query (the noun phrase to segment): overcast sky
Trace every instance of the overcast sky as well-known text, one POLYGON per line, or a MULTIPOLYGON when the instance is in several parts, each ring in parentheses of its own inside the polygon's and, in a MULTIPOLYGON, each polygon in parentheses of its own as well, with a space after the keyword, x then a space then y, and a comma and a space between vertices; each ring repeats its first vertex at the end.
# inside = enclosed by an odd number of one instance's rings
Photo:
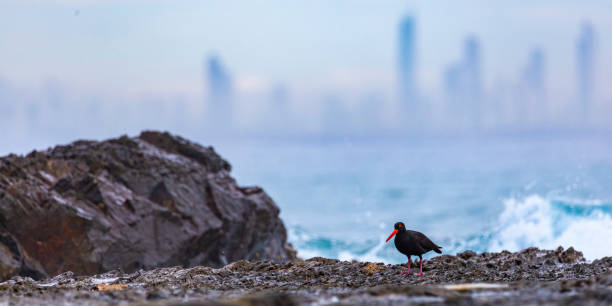
POLYGON ((165 94, 199 95, 202 91, 202 63, 204 56, 212 52, 219 55, 237 81, 238 87, 245 90, 265 89, 273 84, 285 83, 295 90, 389 90, 393 85, 395 75, 397 26, 402 16, 413 14, 417 21, 417 47, 419 82, 431 93, 439 91, 443 68, 460 57, 462 40, 472 33, 481 39, 485 81, 489 86, 500 80, 515 80, 533 46, 542 47, 547 57, 549 90, 561 93, 573 90, 575 63, 575 41, 583 21, 588 20, 595 26, 598 43, 599 96, 612 97, 611 90, 600 84, 612 77, 612 56, 603 56, 612 53, 612 0, 572 1, 568 0, 512 1, 473 0, 469 1, 333 1, 323 0, 301 1, 35 1, 14 1, 0 1, 0 79, 23 88, 54 80, 75 91, 112 93, 120 95, 165 94))

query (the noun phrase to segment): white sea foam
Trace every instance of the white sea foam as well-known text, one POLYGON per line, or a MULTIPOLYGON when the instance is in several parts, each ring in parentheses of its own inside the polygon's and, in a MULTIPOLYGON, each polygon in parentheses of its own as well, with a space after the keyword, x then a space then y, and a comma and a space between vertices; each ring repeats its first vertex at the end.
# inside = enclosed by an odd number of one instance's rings
POLYGON ((312 249, 308 249, 298 248, 298 257, 302 258, 303 259, 309 259, 315 257, 325 257, 325 254, 317 250, 312 249))
MULTIPOLYGON (((612 256, 612 244, 609 240, 612 235, 612 204, 599 200, 588 200, 577 198, 544 197, 537 195, 532 195, 522 198, 511 198, 504 201, 502 213, 490 224, 489 230, 476 233, 471 233, 466 236, 458 236, 449 231, 449 236, 439 238, 438 243, 444 247, 443 252, 447 254, 454 254, 468 249, 480 252, 489 251, 496 252, 504 250, 515 251, 534 246, 544 249, 556 249, 559 245, 567 249, 571 246, 584 253, 586 260, 592 260, 606 256, 612 256)), ((289 226, 289 239, 298 251, 298 256, 306 259, 317 256, 349 260, 391 263, 401 263, 407 259, 397 252, 391 243, 385 243, 385 237, 371 237, 353 236, 340 240, 309 232, 298 226, 289 226)), ((438 255, 429 252, 425 258, 438 255)))
POLYGON ((371 262, 386 262, 386 260, 380 256, 377 256, 379 252, 385 245, 384 237, 381 237, 380 241, 377 245, 370 249, 364 254, 360 255, 349 251, 340 251, 338 259, 350 261, 351 260, 355 260, 371 262))
POLYGON ((334 239, 326 237, 310 234, 305 230, 298 226, 289 226, 289 239, 297 249, 299 257, 306 259, 319 256, 323 257, 336 258, 345 261, 355 260, 377 262, 386 262, 386 260, 378 254, 385 245, 383 236, 378 239, 355 242, 334 239))
POLYGON ((551 249, 562 246, 567 248, 571 246, 583 252, 585 257, 590 260, 612 255, 612 244, 609 239, 612 235, 612 218, 608 212, 604 210, 605 206, 599 201, 578 201, 557 203, 553 200, 536 195, 532 195, 522 199, 509 199, 504 202, 504 210, 498 220, 498 226, 490 240, 488 250, 493 251, 500 251, 504 249, 512 251, 516 251, 526 247, 535 246, 542 248, 551 249))

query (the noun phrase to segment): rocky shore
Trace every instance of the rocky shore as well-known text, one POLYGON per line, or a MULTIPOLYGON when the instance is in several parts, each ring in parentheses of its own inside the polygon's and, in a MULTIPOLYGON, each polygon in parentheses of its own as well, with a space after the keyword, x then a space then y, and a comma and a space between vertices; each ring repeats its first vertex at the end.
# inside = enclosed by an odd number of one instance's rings
POLYGON ((331 304, 337 305, 459 304, 522 305, 526 304, 597 305, 610 305, 612 301, 612 256, 586 263, 581 253, 572 249, 542 250, 530 248, 519 252, 484 253, 478 254, 468 251, 455 255, 441 255, 425 262, 425 276, 399 275, 406 265, 386 265, 381 263, 351 262, 320 258, 283 263, 238 261, 220 268, 202 267, 185 268, 173 267, 127 273, 117 270, 93 276, 76 276, 71 272, 38 281, 25 277, 17 276, 0 284, 0 303, 38 304, 59 303, 85 303, 95 305, 104 305, 121 303, 135 305, 147 304, 162 305, 301 305, 331 304))
POLYGON ((210 147, 205 147, 169 133, 146 131, 135 137, 122 137, 105 141, 80 141, 28 154, 0 157, 0 305, 24 304, 29 305, 70 304, 106 305, 116 304, 193 305, 311 305, 484 304, 505 305, 540 304, 575 304, 612 305, 612 256, 586 263, 581 253, 573 249, 542 250, 531 248, 515 253, 506 252, 478 254, 468 251, 455 255, 441 255, 424 262, 424 276, 400 275, 406 266, 353 261, 349 262, 323 258, 299 259, 286 238, 286 231, 275 203, 260 187, 240 187, 230 174, 231 166, 210 147))
POLYGON ((130 273, 141 269, 175 266, 191 267, 200 265, 220 267, 239 260, 271 260, 277 262, 285 262, 295 259, 295 253, 286 241, 286 231, 276 204, 261 188, 254 186, 240 187, 230 175, 231 165, 210 147, 205 147, 169 133, 146 131, 135 137, 123 137, 102 141, 79 141, 41 151, 34 151, 24 156, 11 154, 0 158, 0 282, 16 275, 40 279, 69 271, 79 275, 100 274, 117 268, 130 273))

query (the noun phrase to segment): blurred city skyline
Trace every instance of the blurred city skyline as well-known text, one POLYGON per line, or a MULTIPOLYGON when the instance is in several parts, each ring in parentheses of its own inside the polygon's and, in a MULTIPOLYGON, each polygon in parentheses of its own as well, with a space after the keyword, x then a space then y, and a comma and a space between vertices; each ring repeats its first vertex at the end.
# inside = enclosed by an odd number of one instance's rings
MULTIPOLYGON (((479 38, 474 35, 466 36, 459 60, 448 64, 443 73, 443 97, 438 101, 418 85, 418 60, 416 54, 416 30, 418 22, 409 14, 401 19, 398 26, 396 91, 398 95, 386 97, 395 108, 398 125, 386 127, 403 131, 409 130, 424 131, 439 128, 453 128, 464 130, 493 128, 525 130, 596 127, 592 113, 597 110, 595 88, 596 79, 595 68, 597 61, 597 38, 592 24, 586 20, 581 26, 581 30, 575 42, 575 93, 567 101, 566 108, 560 112, 548 101, 546 52, 536 45, 531 49, 525 62, 518 72, 515 80, 508 81, 501 89, 484 87, 482 71, 482 48, 479 38), (445 123, 435 124, 436 119, 445 123)), ((382 112, 388 104, 381 98, 370 105, 354 105, 352 109, 341 102, 338 96, 321 99, 322 105, 323 133, 349 134, 360 125, 377 130, 384 127, 382 112), (350 126, 346 116, 356 112, 357 126, 350 126)), ((235 120, 231 108, 238 102, 232 84, 231 72, 227 71, 217 55, 210 55, 207 60, 204 75, 204 87, 208 89, 209 116, 227 122, 235 120)), ((290 101, 286 94, 275 100, 271 92, 268 104, 276 104, 269 110, 277 110, 268 120, 278 116, 287 121, 277 121, 278 127, 292 123, 289 114, 280 112, 282 105, 288 105, 290 101)), ((607 106, 612 110, 612 105, 607 106)))
POLYGON ((454 132, 527 132, 532 131, 609 130, 612 126, 612 89, 605 83, 612 75, 612 3, 604 1, 537 1, 506 1, 494 4, 478 0, 463 2, 390 1, 383 4, 347 1, 315 1, 293 5, 277 0, 260 4, 234 1, 200 3, 186 0, 178 3, 163 1, 122 3, 94 1, 8 1, 0 3, 0 128, 9 134, 7 149, 21 147, 11 143, 41 140, 108 137, 145 129, 164 129, 190 135, 294 135, 327 136, 454 132))

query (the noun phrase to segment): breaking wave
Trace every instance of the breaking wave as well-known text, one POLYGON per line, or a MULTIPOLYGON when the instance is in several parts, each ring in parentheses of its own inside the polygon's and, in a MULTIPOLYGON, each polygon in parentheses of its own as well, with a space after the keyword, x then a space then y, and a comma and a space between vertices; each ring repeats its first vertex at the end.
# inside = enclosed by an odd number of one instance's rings
POLYGON ((504 249, 514 251, 532 246, 549 249, 555 248, 559 246, 568 247, 572 246, 584 253, 585 258, 591 260, 612 255, 612 204, 607 204, 597 200, 584 201, 579 199, 550 199, 536 195, 532 195, 521 199, 509 199, 504 202, 504 209, 498 219, 498 223, 488 244, 487 251, 499 251, 504 249))
POLYGON ((335 239, 313 234, 299 226, 291 226, 289 229, 289 241, 293 243, 298 252, 298 256, 305 259, 319 256, 329 258, 334 258, 342 260, 352 260, 354 259, 362 261, 379 262, 389 262, 384 257, 379 254, 384 245, 384 236, 379 239, 366 239, 360 242, 348 240, 335 239))
MULTIPOLYGON (((569 198, 545 197, 538 195, 531 195, 521 198, 512 198, 504 200, 501 214, 488 225, 489 230, 482 233, 474 233, 465 237, 439 237, 444 253, 453 254, 469 249, 479 252, 489 251, 494 252, 503 250, 516 251, 533 246, 546 249, 554 249, 560 246, 567 248, 571 246, 582 252, 587 260, 591 260, 612 255, 612 204, 596 200, 586 200, 569 198)), ((344 260, 354 260, 391 263, 406 262, 406 257, 400 254, 390 244, 385 244, 385 235, 374 239, 358 238, 340 240, 314 234, 299 226, 289 226, 289 241, 293 243, 300 257, 305 258, 319 256, 344 260)), ((483 220, 482 216, 474 216, 474 220, 483 220)), ((440 226, 444 226, 443 221, 439 220, 440 226)), ((436 254, 426 254, 426 258, 436 254)))

